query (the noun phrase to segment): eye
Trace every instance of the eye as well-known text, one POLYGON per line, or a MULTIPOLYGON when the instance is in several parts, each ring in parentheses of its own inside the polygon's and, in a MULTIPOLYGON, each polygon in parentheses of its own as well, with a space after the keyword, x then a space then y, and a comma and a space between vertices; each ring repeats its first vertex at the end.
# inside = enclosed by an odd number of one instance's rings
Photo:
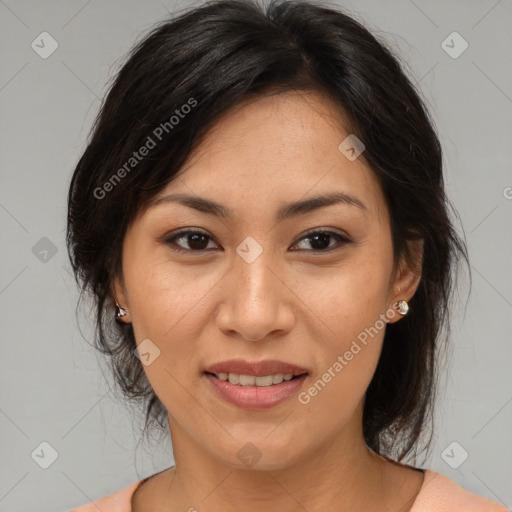
POLYGON ((208 241, 212 239, 207 233, 197 230, 184 230, 164 239, 164 243, 170 246, 173 251, 184 253, 194 253, 192 252, 200 253, 211 249, 208 249, 208 241), (177 245, 176 241, 182 241, 189 246, 188 248, 177 245))
MULTIPOLYGON (((166 244, 174 251, 181 253, 195 253, 200 254, 213 248, 208 246, 209 242, 213 240, 211 236, 205 232, 197 230, 183 230, 169 237, 167 237, 162 241, 166 244), (186 246, 184 247, 177 242, 180 242, 186 246)), ((304 236, 294 245, 298 245, 304 241, 309 241, 312 250, 302 248, 297 250, 320 253, 329 252, 352 241, 345 236, 336 232, 318 228, 310 231, 304 236), (338 243, 331 244, 336 240, 338 243)))
MULTIPOLYGON (((329 252, 336 249, 341 245, 347 244, 352 242, 347 237, 339 233, 322 229, 317 229, 309 231, 304 237, 299 240, 299 243, 308 239, 310 244, 314 249, 308 252, 315 252, 319 253, 324 252, 329 252), (338 240, 338 244, 331 245, 332 239, 338 240)), ((308 249, 298 249, 300 250, 304 250, 308 251, 308 249)))

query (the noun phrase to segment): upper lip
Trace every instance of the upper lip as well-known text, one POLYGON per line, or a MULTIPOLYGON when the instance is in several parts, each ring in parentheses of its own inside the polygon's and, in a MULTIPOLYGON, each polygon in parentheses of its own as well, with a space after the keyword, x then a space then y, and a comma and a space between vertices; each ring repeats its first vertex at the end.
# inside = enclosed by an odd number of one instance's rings
POLYGON ((207 367, 205 371, 211 373, 232 373, 240 375, 247 375, 262 376, 275 374, 279 373, 286 374, 300 375, 308 372, 307 370, 297 365, 277 360, 266 360, 254 362, 238 359, 232 359, 213 364, 207 367))

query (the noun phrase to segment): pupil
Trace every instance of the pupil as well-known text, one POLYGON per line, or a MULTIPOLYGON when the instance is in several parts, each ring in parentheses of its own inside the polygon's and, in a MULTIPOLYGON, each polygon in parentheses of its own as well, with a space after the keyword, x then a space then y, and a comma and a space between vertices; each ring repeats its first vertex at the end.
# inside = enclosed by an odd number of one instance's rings
POLYGON ((207 241, 205 244, 204 241, 206 240, 207 236, 203 234, 191 234, 193 235, 189 235, 189 244, 192 249, 201 250, 203 250, 207 245, 207 241), (203 239, 201 244, 201 238, 203 239))
POLYGON ((311 245, 312 245, 314 249, 324 249, 328 247, 329 245, 330 234, 316 234, 312 237, 311 241, 311 245), (320 239, 320 247, 317 246, 316 242, 318 242, 319 240, 320 239), (323 238, 323 242, 327 242, 325 244, 321 243, 323 238))

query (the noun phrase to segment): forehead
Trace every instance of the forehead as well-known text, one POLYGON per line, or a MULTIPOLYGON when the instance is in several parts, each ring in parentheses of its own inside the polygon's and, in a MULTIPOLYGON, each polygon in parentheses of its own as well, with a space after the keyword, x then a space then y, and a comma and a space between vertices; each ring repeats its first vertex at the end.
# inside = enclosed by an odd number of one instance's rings
POLYGON ((227 112, 220 118, 191 155, 178 174, 179 179, 174 179, 155 199, 173 192, 182 192, 203 197, 207 196, 236 209, 244 207, 254 210, 264 206, 275 210, 280 204, 334 191, 340 191, 360 198, 378 216, 382 211, 384 199, 375 175, 362 156, 351 162, 338 147, 350 134, 339 108, 319 93, 292 92, 261 97, 245 101, 227 112))

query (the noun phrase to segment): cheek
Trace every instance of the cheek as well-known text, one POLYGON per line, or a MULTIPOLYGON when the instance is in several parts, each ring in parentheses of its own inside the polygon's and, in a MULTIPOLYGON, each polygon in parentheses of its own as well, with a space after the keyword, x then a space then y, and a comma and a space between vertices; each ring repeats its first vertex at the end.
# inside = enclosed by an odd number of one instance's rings
POLYGON ((309 315, 315 325, 310 325, 311 332, 318 332, 316 340, 320 371, 313 379, 312 386, 307 389, 302 403, 325 421, 329 421, 329 415, 325 412, 335 406, 341 415, 350 414, 362 398, 374 374, 380 355, 386 327, 385 314, 388 309, 387 301, 391 259, 387 261, 370 250, 366 254, 362 251, 359 257, 340 269, 330 272, 323 278, 309 279, 303 283, 301 292, 305 302, 317 315, 309 315))
POLYGON ((137 345, 143 346, 147 339, 151 340, 149 347, 159 355, 149 364, 144 365, 143 369, 153 390, 173 417, 176 413, 183 421, 190 416, 191 421, 204 422, 202 408, 190 408, 190 393, 194 392, 190 384, 196 377, 194 372, 198 371, 197 358, 201 330, 204 324, 205 306, 205 296, 216 280, 211 276, 194 276, 189 272, 181 272, 167 260, 139 266, 132 283, 127 283, 127 287, 131 285, 131 305, 134 315, 133 326, 137 345))
POLYGON ((328 321, 330 330, 323 328, 322 333, 330 332, 328 337, 324 334, 315 348, 317 355, 319 372, 311 377, 303 392, 298 397, 298 401, 303 409, 303 418, 308 425, 314 424, 334 435, 340 425, 347 424, 357 411, 375 372, 381 352, 387 323, 380 317, 386 311, 375 306, 375 296, 369 293, 368 289, 362 290, 358 297, 349 296, 350 292, 356 290, 346 283, 345 292, 332 296, 330 301, 326 301, 325 306, 331 313, 331 317, 328 321))
MULTIPOLYGON (((137 340, 141 337, 152 337, 166 346, 173 344, 180 337, 178 333, 183 330, 185 324, 190 334, 191 316, 198 319, 194 324, 199 325, 207 303, 205 299, 210 291, 223 275, 219 272, 207 272, 199 265, 182 269, 167 258, 151 259, 138 258, 133 260, 132 280, 126 284, 130 291, 130 302, 134 317, 134 330, 138 333, 137 340)), ((188 341, 189 345, 194 339, 193 335, 188 341)))
POLYGON ((300 278, 300 287, 297 294, 315 315, 306 315, 316 321, 322 330, 322 339, 330 339, 329 345, 338 349, 342 349, 367 328, 373 326, 388 309, 388 291, 391 263, 383 260, 371 251, 366 252, 362 251, 357 256, 351 259, 347 259, 346 263, 335 269, 327 269, 321 273, 300 278))
POLYGON ((196 383, 196 376, 199 366, 200 344, 205 335, 201 333, 211 317, 211 306, 208 300, 208 296, 222 277, 224 271, 207 272, 199 265, 181 270, 168 259, 162 258, 152 260, 139 258, 126 261, 127 275, 133 279, 127 279, 126 285, 130 292, 130 304, 134 316, 133 325, 136 341, 138 345, 148 339, 152 341, 148 346, 158 355, 151 364, 144 365, 144 370, 153 390, 171 414, 192 415, 199 422, 204 422, 200 408, 190 408, 190 392, 194 392, 192 388, 196 383))

